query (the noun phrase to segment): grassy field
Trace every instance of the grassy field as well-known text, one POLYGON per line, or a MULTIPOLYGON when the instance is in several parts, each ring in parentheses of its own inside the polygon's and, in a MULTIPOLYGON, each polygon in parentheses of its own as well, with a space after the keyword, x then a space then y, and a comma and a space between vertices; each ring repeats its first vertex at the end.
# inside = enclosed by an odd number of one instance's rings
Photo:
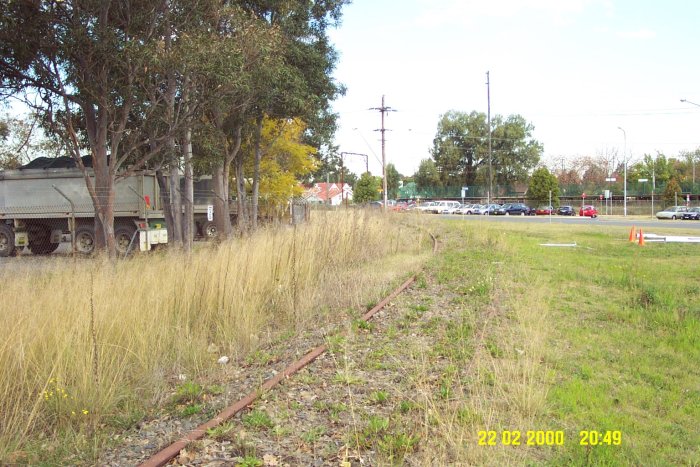
POLYGON ((109 434, 130 427, 166 400, 182 374, 199 381, 217 379, 217 357, 227 355, 234 363, 269 341, 330 320, 333 311, 377 301, 390 286, 421 266, 433 247, 426 232, 403 226, 398 218, 383 218, 375 213, 359 212, 350 215, 320 214, 309 224, 294 228, 264 230, 251 237, 199 248, 191 257, 165 253, 141 255, 126 261, 49 259, 33 268, 10 268, 0 271, 2 310, 0 322, 0 463, 93 463, 109 434), (404 241, 408 230, 412 241, 404 241))
POLYGON ((437 438, 416 456, 422 461, 462 462, 466 464, 629 465, 696 465, 700 463, 700 365, 700 264, 700 244, 649 244, 643 247, 628 242, 627 229, 594 227, 450 222, 442 225, 444 241, 442 254, 433 260, 429 270, 441 287, 454 293, 451 299, 463 316, 455 315, 455 323, 468 323, 468 332, 453 336, 450 346, 468 348, 468 358, 458 354, 450 357, 458 376, 452 379, 458 402, 426 398, 423 416, 435 419, 437 438), (541 243, 575 243, 576 247, 543 247, 541 243))
MULTIPOLYGON (((0 272, 2 299, 0 361, 0 462, 91 464, 111 433, 128 428, 161 405, 177 386, 179 373, 198 381, 216 381, 218 354, 244 359, 262 345, 330 319, 341 310, 363 310, 412 272, 423 270, 411 292, 394 306, 398 321, 375 332, 373 326, 353 323, 353 338, 366 353, 356 371, 382 374, 388 384, 369 393, 368 407, 382 407, 382 418, 358 419, 349 436, 352 449, 377 451, 376 464, 454 465, 700 465, 700 293, 700 245, 628 243, 628 229, 587 225, 564 226, 521 222, 492 224, 485 220, 441 221, 432 216, 380 216, 361 212, 347 216, 333 212, 297 229, 271 230, 213 248, 203 248, 189 258, 167 254, 148 255, 121 262, 55 260, 36 271, 0 272), (433 258, 426 229, 439 235, 441 248, 433 258), (544 247, 541 243, 575 243, 577 247, 544 247), (368 349, 369 334, 377 341, 368 349)), ((339 377, 328 385, 341 385, 364 395, 363 386, 339 377)))

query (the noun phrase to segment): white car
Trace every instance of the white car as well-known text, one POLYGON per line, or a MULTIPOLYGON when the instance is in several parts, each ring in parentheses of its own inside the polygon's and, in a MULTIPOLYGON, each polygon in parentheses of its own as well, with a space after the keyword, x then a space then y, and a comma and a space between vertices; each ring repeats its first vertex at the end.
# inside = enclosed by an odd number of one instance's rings
POLYGON ((432 209, 437 202, 428 202, 419 205, 414 209, 421 212, 428 212, 432 209))
POLYGON ((437 201, 436 204, 429 208, 427 211, 428 212, 436 214, 445 214, 448 209, 455 208, 459 207, 460 203, 457 201, 441 200, 443 201, 437 201))
POLYGON ((673 219, 671 220, 681 219, 684 213, 688 212, 688 208, 685 206, 672 206, 666 208, 663 210, 656 213, 657 219, 673 219))

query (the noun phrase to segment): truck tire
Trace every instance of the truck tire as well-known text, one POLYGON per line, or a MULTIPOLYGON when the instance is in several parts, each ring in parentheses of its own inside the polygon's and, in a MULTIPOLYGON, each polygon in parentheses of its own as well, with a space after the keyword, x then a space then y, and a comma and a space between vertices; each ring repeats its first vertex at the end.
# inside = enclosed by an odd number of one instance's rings
POLYGON ((0 257, 5 257, 12 256, 15 252, 14 237, 14 233, 12 229, 9 225, 5 224, 0 224, 0 257))
POLYGON ((202 229, 202 235, 205 240, 214 240, 218 235, 217 225, 213 222, 208 221, 203 224, 202 229))
POLYGON ((93 226, 81 226, 76 229, 75 234, 75 243, 77 252, 84 255, 89 255, 93 253, 95 249, 95 234, 93 226))
MULTIPOLYGON (((118 255, 123 256, 125 255, 129 246, 131 242, 132 237, 135 231, 135 227, 127 226, 118 226, 115 230, 115 245, 118 255)), ((136 241, 135 246, 138 247, 138 243, 136 241)), ((132 245, 132 252, 134 248, 134 244, 132 245)))

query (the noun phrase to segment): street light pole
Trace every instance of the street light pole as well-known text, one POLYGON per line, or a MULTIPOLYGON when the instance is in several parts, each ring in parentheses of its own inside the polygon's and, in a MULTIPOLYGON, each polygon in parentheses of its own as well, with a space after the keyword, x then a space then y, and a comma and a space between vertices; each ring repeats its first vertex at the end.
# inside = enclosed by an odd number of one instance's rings
MULTIPOLYGON (((695 188, 695 155, 693 155, 692 162, 692 179, 693 177, 692 183, 693 191, 695 188)), ((690 101, 686 99, 679 100, 683 103, 687 103, 695 106, 700 107, 700 104, 690 101)))
POLYGON ((488 71, 486 72, 487 80, 487 114, 488 136, 488 153, 489 185, 489 190, 487 194, 487 202, 490 206, 493 188, 492 183, 493 179, 492 170, 492 141, 491 120, 491 116, 490 109, 491 111, 490 100, 490 72, 488 71))
POLYGON ((624 208, 623 210, 625 218, 627 215, 627 165, 626 142, 626 132, 621 126, 617 128, 623 132, 624 140, 624 148, 623 152, 624 162, 624 194, 623 206, 624 208))

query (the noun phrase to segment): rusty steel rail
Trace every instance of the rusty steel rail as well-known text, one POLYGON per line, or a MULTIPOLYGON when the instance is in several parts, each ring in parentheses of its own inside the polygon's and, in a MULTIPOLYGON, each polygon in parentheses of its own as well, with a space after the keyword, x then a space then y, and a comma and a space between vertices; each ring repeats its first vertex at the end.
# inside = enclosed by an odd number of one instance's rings
MULTIPOLYGON (((189 443, 203 438, 209 430, 230 419, 257 400, 260 395, 278 385, 282 380, 291 376, 311 363, 329 349, 326 343, 313 349, 300 359, 286 367, 283 371, 264 382, 259 390, 254 391, 221 411, 217 416, 205 423, 200 425, 178 440, 163 449, 141 464, 140 467, 161 467, 177 456, 189 443)), ((370 310, 365 313, 361 319, 367 321, 386 306, 389 302, 411 285, 416 279, 415 275, 406 281, 370 310)), ((435 237, 433 237, 434 241, 436 245, 435 237)))
MULTIPOLYGON (((167 446, 142 463, 139 467, 159 467, 166 464, 177 456, 189 443, 203 438, 209 430, 232 418, 238 413, 253 403, 260 395, 278 385, 282 380, 291 376, 311 363, 328 350, 327 344, 322 344, 309 352, 300 359, 286 367, 283 371, 264 382, 260 388, 222 410, 216 417, 200 425, 175 442, 167 446)), ((413 275, 360 318, 365 321, 369 320, 392 300, 410 286, 416 279, 416 275, 413 275)), ((437 253, 438 247, 438 240, 432 233, 427 231, 433 242, 433 254, 437 253)))

